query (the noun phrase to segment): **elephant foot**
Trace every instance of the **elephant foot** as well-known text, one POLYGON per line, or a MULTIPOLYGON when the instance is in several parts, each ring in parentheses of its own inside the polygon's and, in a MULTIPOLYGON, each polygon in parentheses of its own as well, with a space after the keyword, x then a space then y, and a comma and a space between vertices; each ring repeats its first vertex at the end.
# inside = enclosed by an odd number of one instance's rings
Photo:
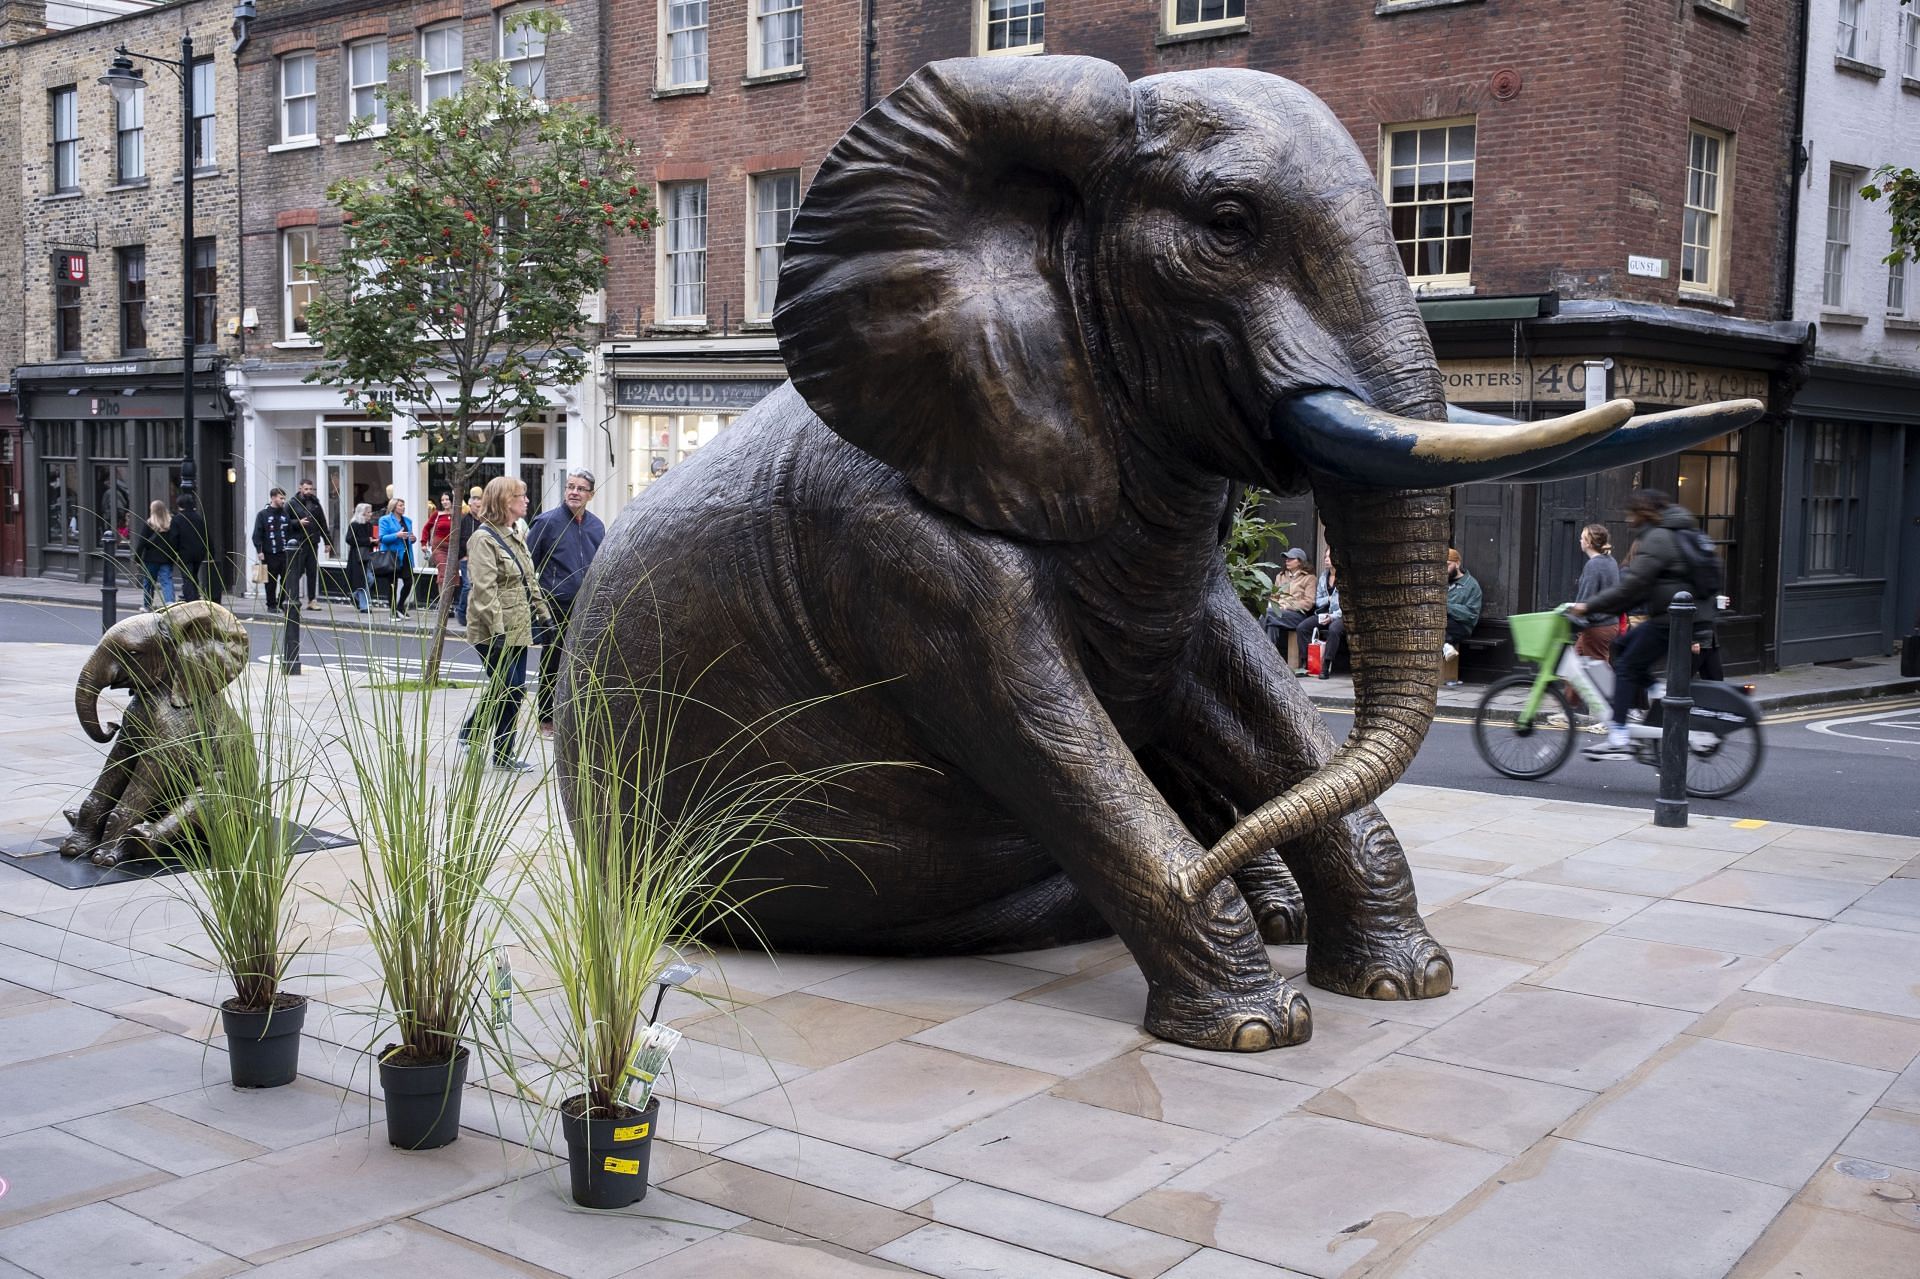
POLYGON ((1308 922, 1304 902, 1296 901, 1276 904, 1266 909, 1256 908, 1259 931, 1263 941, 1269 945, 1295 945, 1308 943, 1308 922))
POLYGON ((58 847, 58 854, 65 858, 75 858, 87 855, 95 846, 93 840, 82 832, 76 831, 69 834, 58 847))
POLYGON ((1262 940, 1269 945, 1305 944, 1308 939, 1308 917, 1305 903, 1297 883, 1277 855, 1270 853, 1256 860, 1234 878, 1254 917, 1262 940))
POLYGON ((1345 938, 1321 936, 1308 946, 1306 978, 1313 986, 1352 997, 1388 1001, 1436 998, 1452 990, 1454 974, 1450 955, 1417 920, 1411 926, 1401 925, 1392 935, 1345 938))
POLYGON ((1312 1037, 1312 1020, 1308 1000, 1283 979, 1276 979, 1258 992, 1230 998, 1215 994, 1175 995, 1155 988, 1150 995, 1144 1024, 1148 1032, 1164 1040, 1211 1051, 1256 1052, 1303 1043, 1312 1037))

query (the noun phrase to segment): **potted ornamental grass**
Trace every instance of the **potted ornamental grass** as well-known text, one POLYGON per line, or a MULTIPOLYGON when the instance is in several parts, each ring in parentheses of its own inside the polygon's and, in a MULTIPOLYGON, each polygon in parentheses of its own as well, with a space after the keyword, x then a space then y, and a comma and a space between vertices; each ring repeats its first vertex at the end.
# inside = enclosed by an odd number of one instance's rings
MULTIPOLYGON (((670 749, 675 718, 692 700, 664 694, 656 676, 641 686, 604 673, 613 663, 570 660, 568 696, 561 713, 561 776, 567 812, 549 809, 554 838, 530 866, 514 926, 541 984, 527 988, 533 1018, 518 1038, 522 1053, 506 1056, 522 1096, 552 1100, 567 1148, 573 1200, 587 1208, 623 1208, 644 1197, 660 1098, 652 1089, 679 1035, 656 1020, 664 989, 693 974, 681 958, 703 935, 758 940, 745 907, 769 886, 742 882, 738 872, 747 855, 781 841, 818 849, 803 829, 805 809, 822 803, 846 767, 798 774, 775 767, 721 784, 703 784, 717 760, 681 760, 670 749)), ((790 711, 743 730, 722 755, 746 750, 790 711)))
POLYGON ((384 986, 375 1020, 393 1031, 377 1051, 390 1143, 406 1151, 436 1148, 456 1139, 477 1009, 488 983, 492 952, 518 870, 509 854, 517 828, 539 787, 517 784, 488 769, 486 750, 462 751, 435 688, 376 671, 370 681, 352 687, 336 686, 347 775, 340 778, 348 821, 360 846, 360 872, 333 904, 365 934, 384 986))
MULTIPOLYGON (((309 796, 312 749, 295 733, 283 670, 277 664, 253 669, 233 690, 210 686, 192 697, 197 731, 169 745, 168 769, 179 771, 182 792, 195 795, 191 817, 162 851, 180 871, 159 881, 190 909, 205 937, 205 949, 183 944, 182 952, 211 963, 232 982, 233 995, 219 1005, 234 1087, 263 1088, 288 1084, 297 1076, 300 1035, 307 1007, 307 997, 284 990, 283 978, 302 949, 293 931, 294 855, 302 828, 293 820, 309 796)), ((246 634, 228 613, 243 662, 246 634)))

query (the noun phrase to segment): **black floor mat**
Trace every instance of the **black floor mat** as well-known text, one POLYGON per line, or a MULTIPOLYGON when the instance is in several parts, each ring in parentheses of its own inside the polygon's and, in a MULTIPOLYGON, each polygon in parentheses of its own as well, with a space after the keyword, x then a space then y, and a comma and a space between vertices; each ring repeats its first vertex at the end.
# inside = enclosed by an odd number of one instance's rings
MULTIPOLYGON (((15 846, 0 848, 6 864, 68 889, 79 889, 175 874, 181 869, 177 862, 163 858, 138 859, 112 868, 98 867, 84 857, 68 858, 58 855, 59 838, 45 838, 24 847, 15 846)), ((300 835, 294 849, 296 855, 355 844, 351 837, 300 825, 300 835)))

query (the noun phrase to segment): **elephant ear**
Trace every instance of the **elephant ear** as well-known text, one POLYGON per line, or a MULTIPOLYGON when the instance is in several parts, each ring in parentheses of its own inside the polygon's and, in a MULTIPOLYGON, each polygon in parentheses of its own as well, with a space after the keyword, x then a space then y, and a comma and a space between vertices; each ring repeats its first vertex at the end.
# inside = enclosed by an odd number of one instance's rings
POLYGON ((1085 194, 1135 137, 1134 101, 1125 74, 1111 64, 1078 56, 950 60, 925 66, 855 124, 826 157, 791 228, 774 317, 782 355, 795 385, 815 413, 837 434, 901 471, 928 500, 986 529, 1041 540, 1084 540, 1113 517, 1118 499, 1117 464, 1089 353, 1077 275, 1085 262, 1085 194))

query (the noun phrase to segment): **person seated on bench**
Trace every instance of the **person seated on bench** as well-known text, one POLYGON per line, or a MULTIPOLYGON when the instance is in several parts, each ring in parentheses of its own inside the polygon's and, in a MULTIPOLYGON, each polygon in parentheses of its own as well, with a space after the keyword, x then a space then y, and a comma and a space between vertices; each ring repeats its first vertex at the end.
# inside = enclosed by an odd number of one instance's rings
POLYGON ((1298 633, 1302 661, 1314 618, 1316 587, 1315 575, 1307 568, 1308 556, 1302 548, 1292 547, 1285 552, 1282 570, 1276 577, 1263 620, 1267 632, 1284 658, 1288 658, 1288 637, 1298 633))
POLYGON ((1311 620, 1317 627, 1324 645, 1319 679, 1329 678, 1342 643, 1345 631, 1337 580, 1337 573, 1328 554, 1324 559, 1324 568, 1317 582, 1315 605, 1316 611, 1311 620))

